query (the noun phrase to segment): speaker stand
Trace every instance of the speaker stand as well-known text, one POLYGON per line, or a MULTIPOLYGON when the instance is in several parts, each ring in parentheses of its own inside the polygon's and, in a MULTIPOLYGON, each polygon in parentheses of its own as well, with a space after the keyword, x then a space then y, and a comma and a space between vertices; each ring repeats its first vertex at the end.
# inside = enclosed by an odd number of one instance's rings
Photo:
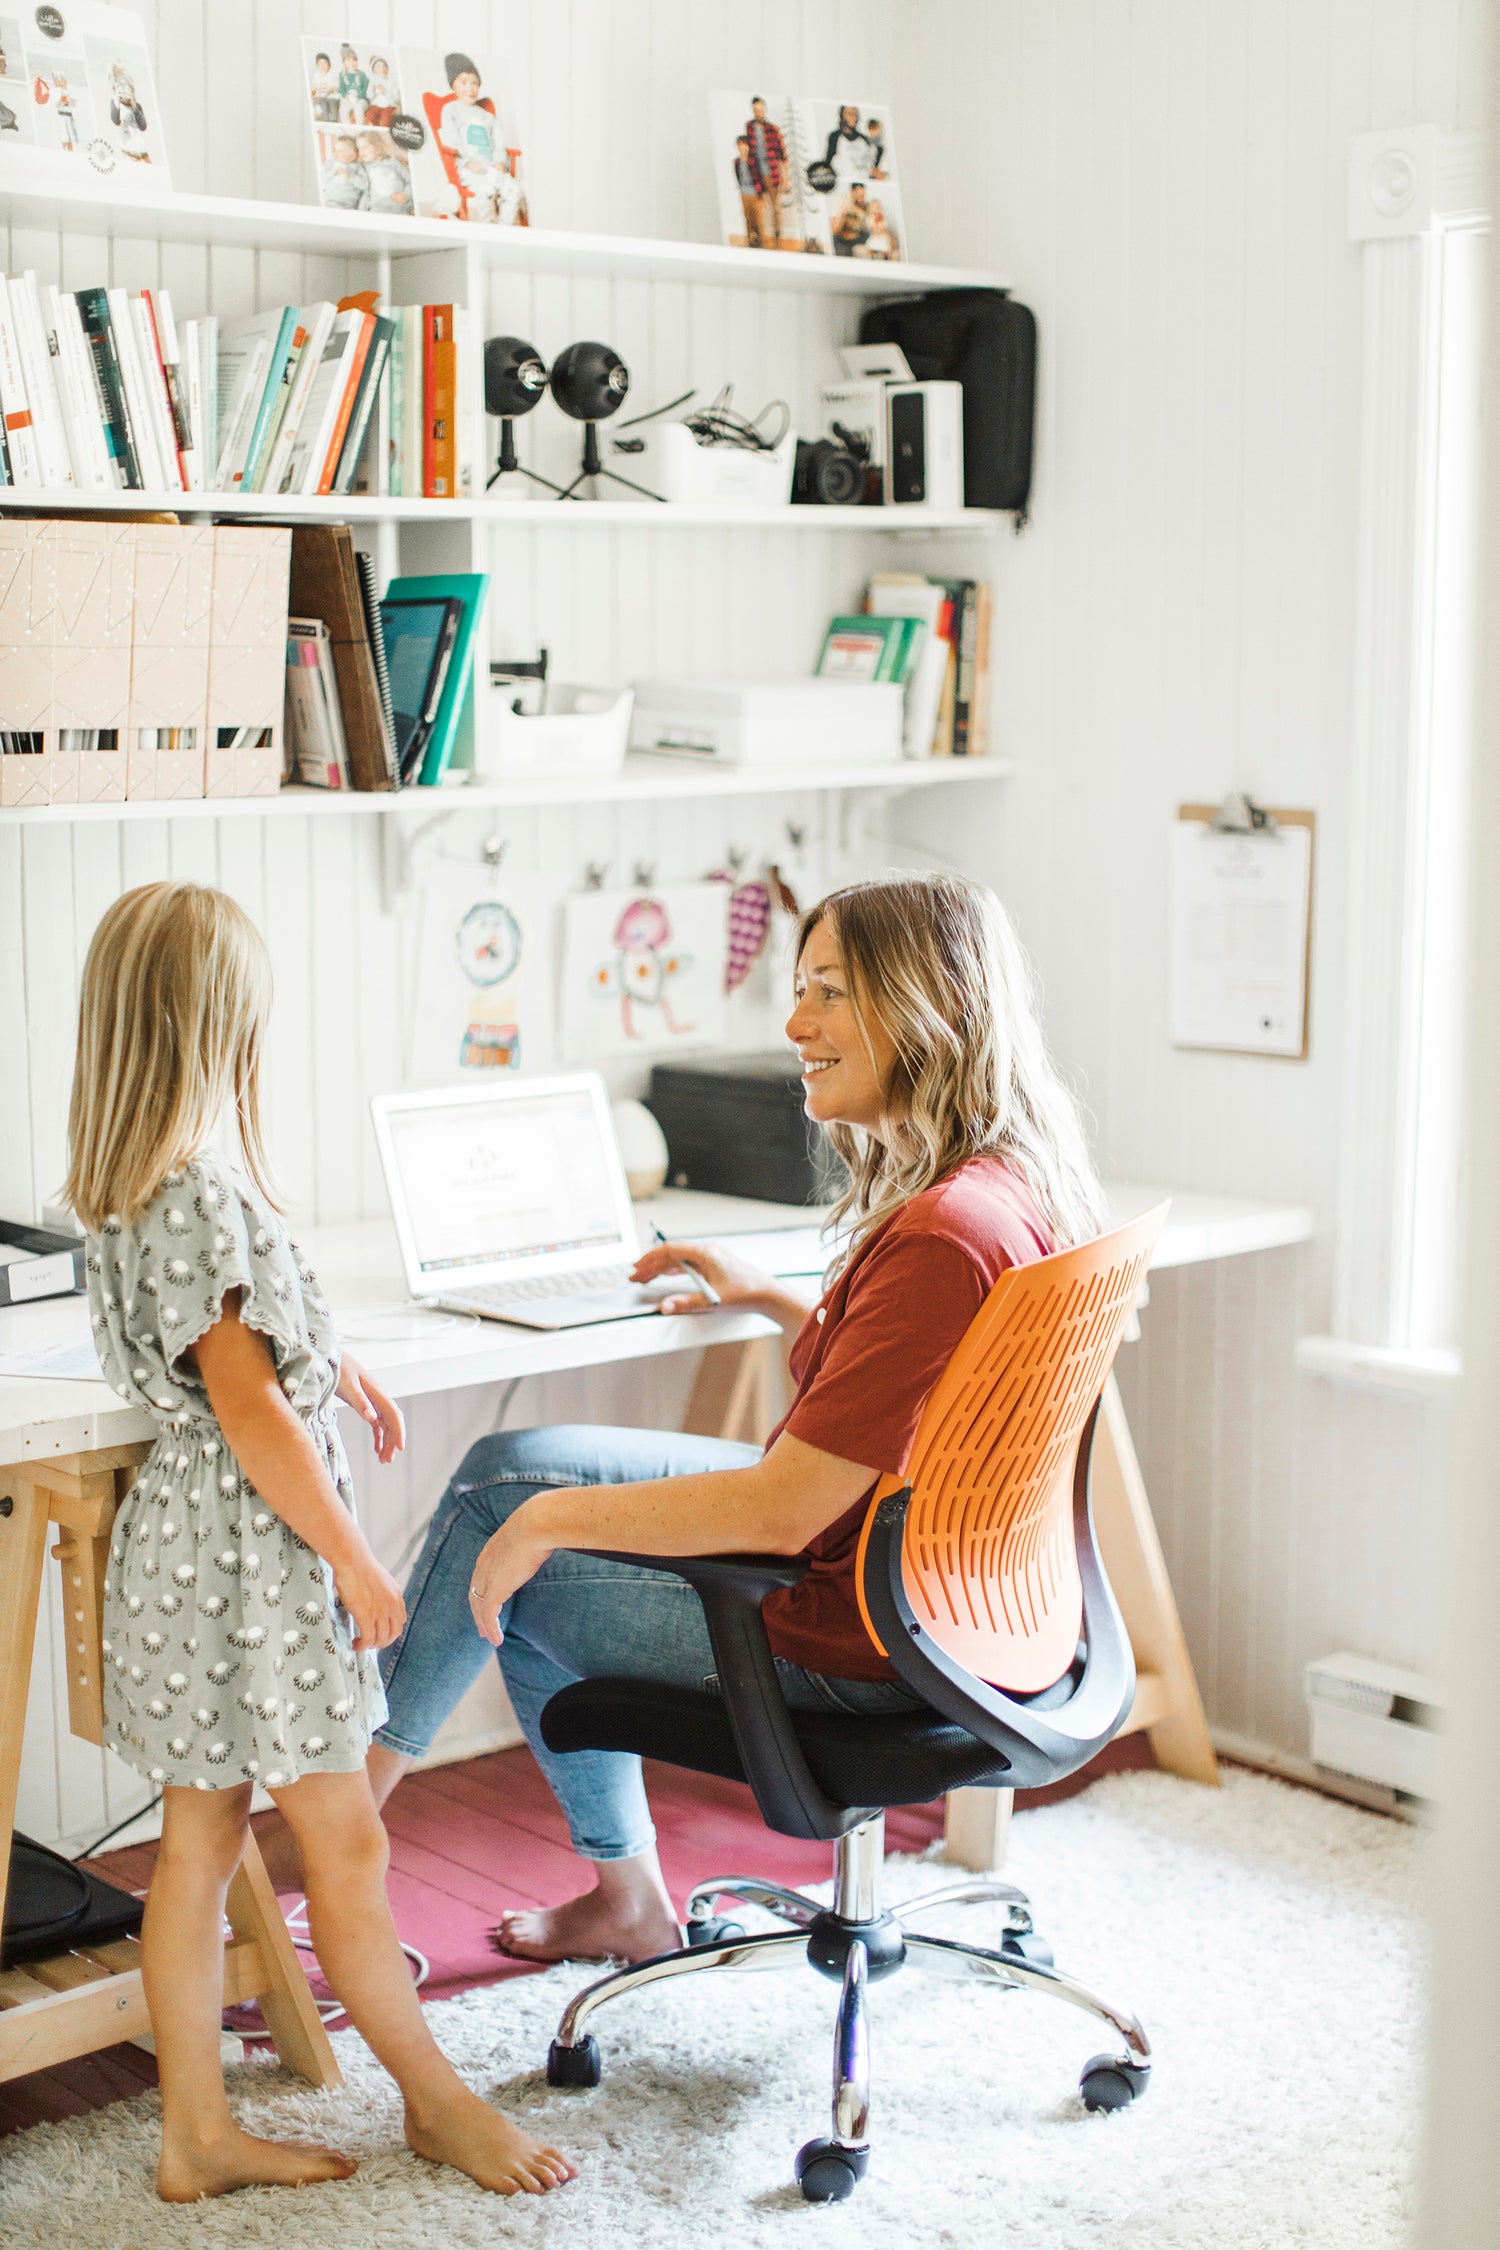
POLYGON ((563 491, 555 483, 521 464, 515 449, 513 417, 502 417, 501 422, 501 439, 496 468, 487 480, 486 487, 487 492, 504 473, 519 473, 561 497, 563 491))
POLYGON ((558 492, 559 500, 579 498, 578 487, 587 481, 595 481, 602 477, 659 504, 665 504, 663 497, 603 466, 599 448, 596 422, 586 422, 582 463, 578 474, 569 486, 558 492))

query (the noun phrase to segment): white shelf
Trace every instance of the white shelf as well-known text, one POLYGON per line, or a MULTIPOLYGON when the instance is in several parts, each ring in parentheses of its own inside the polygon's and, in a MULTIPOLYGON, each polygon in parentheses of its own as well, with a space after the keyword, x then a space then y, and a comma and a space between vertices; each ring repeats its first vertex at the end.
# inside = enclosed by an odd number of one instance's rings
POLYGON ((489 521, 570 527, 671 529, 738 526, 766 530, 858 530, 872 533, 995 532, 1009 522, 998 510, 796 505, 773 509, 613 500, 570 502, 484 497, 471 502, 420 498, 79 490, 45 492, 3 486, 0 490, 0 515, 22 509, 47 514, 141 512, 279 521, 489 521))
POLYGON ((996 274, 943 267, 733 249, 725 245, 563 232, 544 228, 493 228, 414 219, 404 221, 283 202, 152 191, 121 192, 107 200, 83 186, 33 188, 0 183, 0 216, 15 226, 50 232, 283 252, 323 253, 352 258, 469 249, 496 271, 514 275, 539 273, 638 280, 666 280, 869 296, 897 295, 942 288, 1009 286, 996 274))
POLYGON ((816 791, 884 789, 899 792, 1006 779, 1011 770, 1007 762, 994 758, 858 763, 825 766, 709 768, 643 755, 629 757, 622 773, 607 776, 541 777, 504 782, 474 782, 390 792, 330 792, 293 786, 268 797, 160 800, 0 808, 0 826, 25 826, 43 823, 237 817, 327 817, 350 813, 400 817, 475 810, 805 793, 816 791))

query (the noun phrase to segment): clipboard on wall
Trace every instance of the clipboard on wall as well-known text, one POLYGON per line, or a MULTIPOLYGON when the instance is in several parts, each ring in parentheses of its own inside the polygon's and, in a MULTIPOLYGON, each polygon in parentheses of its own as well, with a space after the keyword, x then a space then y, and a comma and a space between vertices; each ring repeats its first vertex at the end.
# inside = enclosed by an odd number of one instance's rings
POLYGON ((1315 817, 1313 811, 1255 807, 1244 797, 1231 797, 1224 805, 1180 804, 1169 842, 1169 1037, 1173 1046, 1304 1060, 1309 1053, 1310 977, 1315 817))

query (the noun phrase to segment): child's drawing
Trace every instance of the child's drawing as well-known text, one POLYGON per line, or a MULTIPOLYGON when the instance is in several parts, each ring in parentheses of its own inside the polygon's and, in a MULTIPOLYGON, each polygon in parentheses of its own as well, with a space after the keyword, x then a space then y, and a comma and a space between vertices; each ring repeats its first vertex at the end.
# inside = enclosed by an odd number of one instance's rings
POLYGON ((649 894, 589 892, 568 900, 563 975, 563 1037, 569 1053, 584 1057, 658 1051, 680 1045, 713 1045, 723 1038, 728 896, 721 884, 683 885, 649 894))
POLYGON ((545 953, 546 908, 537 884, 444 860, 429 870, 422 894, 422 923, 412 1021, 410 1080, 415 1084, 467 1081, 480 1070, 513 1070, 538 1064, 538 1044, 546 1045, 537 999, 548 981, 545 953))

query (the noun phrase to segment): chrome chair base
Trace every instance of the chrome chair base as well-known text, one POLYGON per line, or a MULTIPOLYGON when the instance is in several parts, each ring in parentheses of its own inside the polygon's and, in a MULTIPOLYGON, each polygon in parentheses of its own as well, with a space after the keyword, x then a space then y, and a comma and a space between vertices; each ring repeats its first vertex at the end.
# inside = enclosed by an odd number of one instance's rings
POLYGON ((717 1878, 696 1886, 688 1899, 686 1946, 607 1973, 573 1997, 563 2015, 547 2062, 552 2085, 598 2085, 603 2071, 597 2041, 587 2025, 600 2006, 664 1979, 705 1971, 774 1969, 807 1963, 841 1985, 834 2039, 830 2133, 799 2150, 796 2174, 808 2201, 842 2200, 868 2167, 870 2099, 869 1985, 905 1965, 1006 1990, 1031 1990, 1067 2002, 1111 2027, 1126 2051, 1094 2056, 1081 2074, 1080 2091, 1089 2109, 1119 2109, 1145 2092, 1150 2070, 1149 2042, 1137 2019, 1053 1967, 1049 1951, 1035 1937, 1027 1895, 1011 1884, 983 1878, 957 1882, 887 1909, 881 1899, 885 1820, 877 1816, 838 1840, 833 1907, 773 1882, 741 1877, 717 1878), (912 1918, 939 1906, 995 1902, 1007 1906, 1006 1929, 999 1951, 926 1935, 909 1927, 912 1918), (757 1905, 792 1927, 753 1935, 711 1913, 721 1898, 757 1905))

